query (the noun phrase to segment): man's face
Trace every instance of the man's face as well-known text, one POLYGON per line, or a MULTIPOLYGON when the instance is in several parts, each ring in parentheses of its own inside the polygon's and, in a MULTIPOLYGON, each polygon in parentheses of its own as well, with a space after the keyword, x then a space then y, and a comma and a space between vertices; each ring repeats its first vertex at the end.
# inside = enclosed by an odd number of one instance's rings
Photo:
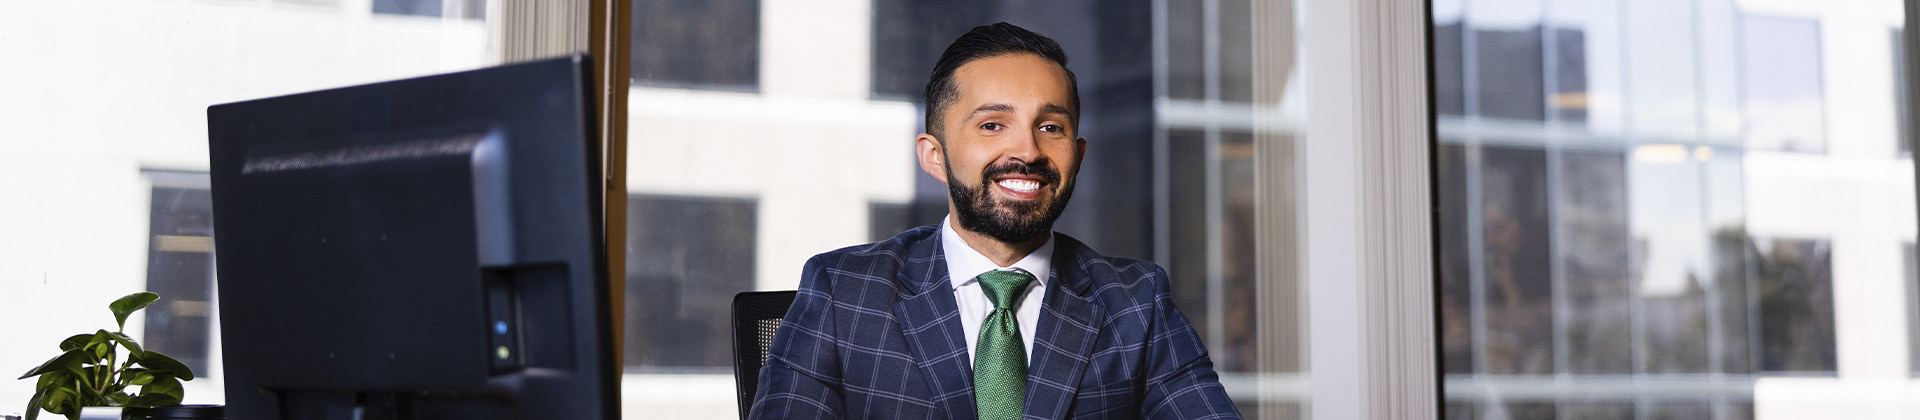
POLYGON ((1030 54, 1013 54, 974 60, 958 68, 953 75, 958 97, 943 111, 943 142, 924 135, 920 138, 923 168, 949 185, 951 207, 961 228, 986 235, 1006 243, 1026 242, 1047 233, 1069 200, 1084 151, 1084 139, 1078 138, 1072 123, 1070 83, 1064 70, 1049 60, 1030 54), (936 158, 940 171, 927 167, 929 158, 936 158))

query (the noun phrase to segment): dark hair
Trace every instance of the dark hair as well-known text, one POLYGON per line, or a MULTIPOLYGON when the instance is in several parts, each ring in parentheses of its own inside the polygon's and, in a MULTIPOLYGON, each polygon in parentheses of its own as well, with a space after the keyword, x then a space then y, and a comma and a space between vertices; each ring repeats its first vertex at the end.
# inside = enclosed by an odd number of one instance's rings
POLYGON ((937 62, 924 92, 926 130, 944 142, 942 111, 958 98, 958 91, 953 80, 954 72, 964 64, 979 59, 1022 53, 1033 54, 1049 60, 1060 66, 1067 76, 1071 98, 1070 111, 1070 122, 1077 131, 1080 103, 1075 75, 1067 66, 1068 59, 1061 47, 1052 39, 1011 24, 1002 22, 976 27, 954 41, 943 53, 937 62))

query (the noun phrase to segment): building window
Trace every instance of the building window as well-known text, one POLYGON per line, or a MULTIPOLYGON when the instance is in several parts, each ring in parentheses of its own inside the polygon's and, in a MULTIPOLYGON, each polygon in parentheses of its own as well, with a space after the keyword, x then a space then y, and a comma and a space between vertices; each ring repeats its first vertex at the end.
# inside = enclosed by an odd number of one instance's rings
POLYGON ((1759 325, 1759 370, 1765 372, 1796 372, 1831 373, 1837 371, 1836 345, 1830 246, 1827 240, 1799 239, 1757 239, 1755 243, 1756 266, 1759 272, 1756 277, 1759 325))
POLYGON ((747 91, 758 90, 760 43, 760 3, 756 0, 638 0, 633 2, 629 66, 632 86, 747 91))
POLYGON ((373 0, 371 5, 374 13, 379 14, 385 14, 473 19, 484 19, 486 10, 486 0, 373 0))
POLYGON ((626 283, 624 364, 647 371, 708 370, 730 367, 731 300, 736 293, 753 290, 756 266, 756 200, 748 198, 699 197, 638 194, 629 197, 626 263, 626 283))
POLYGON ((153 183, 150 210, 150 229, 147 265, 147 290, 159 294, 161 299, 145 310, 145 333, 141 343, 144 348, 173 356, 196 372, 208 373, 210 340, 212 327, 213 254, 211 197, 207 174, 148 170, 146 174, 153 183))
POLYGON ((999 14, 999 4, 992 2, 918 2, 901 0, 874 0, 873 5, 872 34, 872 97, 880 99, 920 101, 935 62, 953 40, 976 26, 993 22, 992 18, 999 14))
POLYGON ((1754 149, 1817 153, 1826 152, 1820 29, 1819 23, 1815 20, 1756 15, 1743 15, 1742 24, 1743 79, 1742 88, 1747 125, 1745 135, 1747 147, 1754 149))
MULTIPOLYGON (((1782 232, 1819 232, 1793 223, 1818 218, 1798 203, 1829 185, 1797 190, 1806 180, 1769 159, 1781 151, 1822 153, 1834 142, 1855 140, 1823 137, 1825 108, 1850 105, 1824 101, 1823 83, 1820 21, 1751 15, 1730 2, 1626 0, 1598 5, 1555 0, 1508 0, 1480 2, 1434 2, 1433 89, 1437 131, 1434 158, 1440 354, 1448 418, 1753 418, 1753 385, 1763 376, 1836 374, 1834 283, 1836 241, 1826 238, 1780 238, 1782 232), (1669 381, 1698 393, 1680 396, 1634 389, 1634 381, 1669 381)), ((1871 165, 1909 166, 1891 159, 1871 165)))

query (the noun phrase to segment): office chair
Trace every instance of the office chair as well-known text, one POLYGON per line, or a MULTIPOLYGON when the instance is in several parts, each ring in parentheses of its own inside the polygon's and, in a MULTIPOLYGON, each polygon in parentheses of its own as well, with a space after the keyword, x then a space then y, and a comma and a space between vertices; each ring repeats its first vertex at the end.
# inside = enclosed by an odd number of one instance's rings
POLYGON ((775 333, 796 296, 797 291, 764 291, 760 292, 744 292, 736 294, 732 304, 733 326, 733 354, 740 416, 743 420, 747 418, 757 389, 759 372, 764 364, 775 333))

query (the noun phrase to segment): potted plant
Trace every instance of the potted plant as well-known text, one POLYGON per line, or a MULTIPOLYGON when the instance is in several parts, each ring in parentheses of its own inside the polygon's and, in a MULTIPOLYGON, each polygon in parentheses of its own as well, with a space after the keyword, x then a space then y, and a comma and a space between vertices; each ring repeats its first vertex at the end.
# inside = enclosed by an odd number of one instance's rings
POLYGON ((70 420, 78 420, 82 407, 97 406, 124 407, 123 416, 128 419, 144 418, 144 408, 179 404, 185 395, 180 381, 194 379, 194 374, 186 365, 166 355, 142 349, 136 341, 123 333, 126 318, 132 313, 148 306, 160 297, 155 293, 139 292, 124 296, 108 305, 119 323, 116 331, 101 330, 72 336, 59 343, 60 355, 29 371, 19 379, 39 377, 35 392, 29 402, 25 419, 36 420, 41 410, 64 415, 70 420), (137 394, 128 393, 129 386, 139 386, 137 394))

